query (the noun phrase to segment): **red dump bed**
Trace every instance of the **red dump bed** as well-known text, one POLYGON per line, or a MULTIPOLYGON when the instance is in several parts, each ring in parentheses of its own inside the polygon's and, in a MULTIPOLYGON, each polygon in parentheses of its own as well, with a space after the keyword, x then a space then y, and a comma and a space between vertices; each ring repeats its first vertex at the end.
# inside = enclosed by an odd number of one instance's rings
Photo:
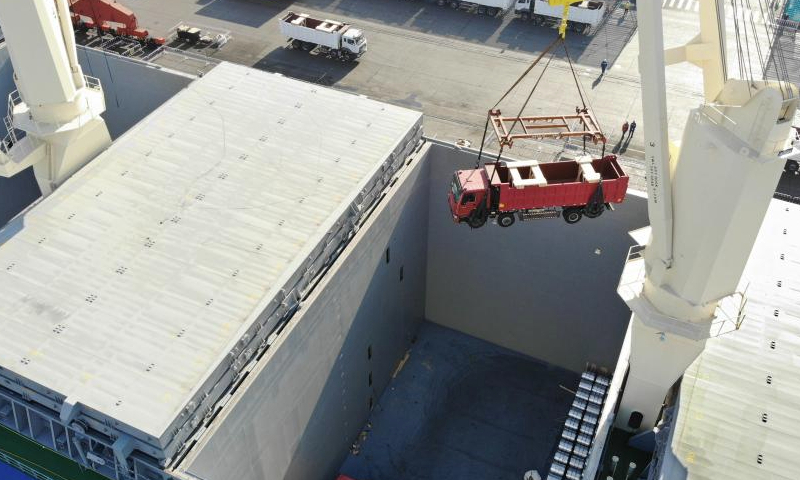
MULTIPOLYGON (((578 161, 562 161, 553 163, 545 163, 538 166, 547 181, 547 185, 515 187, 508 167, 501 165, 486 165, 486 172, 493 188, 498 188, 500 193, 498 211, 512 211, 535 208, 582 206, 589 204, 600 183, 591 183, 584 180, 578 161)), ((614 155, 591 161, 594 170, 600 175, 603 194, 603 203, 620 203, 624 200, 629 180, 620 167, 614 155)), ((525 179, 530 173, 530 167, 516 168, 525 179)))

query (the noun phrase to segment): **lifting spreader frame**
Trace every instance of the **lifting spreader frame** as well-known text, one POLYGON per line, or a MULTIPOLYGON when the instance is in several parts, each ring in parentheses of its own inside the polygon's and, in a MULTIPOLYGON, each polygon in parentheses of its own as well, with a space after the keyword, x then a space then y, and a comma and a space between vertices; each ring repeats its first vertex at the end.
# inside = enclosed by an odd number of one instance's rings
POLYGON ((572 115, 536 116, 503 117, 499 109, 493 109, 489 111, 489 120, 496 134, 501 147, 507 146, 512 147, 514 139, 539 139, 552 138, 559 139, 571 137, 577 137, 591 140, 594 144, 601 143, 606 144, 606 138, 592 112, 587 108, 576 107, 576 113, 572 115), (572 124, 578 122, 583 129, 575 129, 572 124))

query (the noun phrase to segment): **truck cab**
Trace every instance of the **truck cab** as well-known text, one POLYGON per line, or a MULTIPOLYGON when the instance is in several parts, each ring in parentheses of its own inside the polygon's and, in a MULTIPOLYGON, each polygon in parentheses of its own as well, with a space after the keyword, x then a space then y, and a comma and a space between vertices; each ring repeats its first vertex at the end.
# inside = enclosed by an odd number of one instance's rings
POLYGON ((454 222, 459 223, 464 221, 475 227, 473 223, 482 225, 486 221, 485 216, 481 215, 486 207, 486 196, 489 189, 489 180, 485 169, 480 168, 471 170, 460 170, 455 173, 452 180, 448 200, 454 222))
POLYGON ((362 30, 350 28, 342 36, 342 48, 347 50, 359 57, 367 51, 367 42, 362 30))

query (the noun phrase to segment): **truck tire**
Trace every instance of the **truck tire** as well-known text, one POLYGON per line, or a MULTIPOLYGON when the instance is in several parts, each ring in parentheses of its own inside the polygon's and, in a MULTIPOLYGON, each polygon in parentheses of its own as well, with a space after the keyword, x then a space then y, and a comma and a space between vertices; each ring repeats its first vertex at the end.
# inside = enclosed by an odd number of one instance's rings
POLYGON ((522 12, 521 14, 520 12, 519 18, 524 21, 528 21, 532 18, 531 17, 529 12, 522 12))
POLYGON ((468 217, 467 222, 470 227, 474 229, 482 227, 486 223, 488 216, 486 215, 474 212, 468 217))
POLYGON ((598 204, 594 205, 587 205, 583 210, 583 214, 588 218, 596 218, 600 216, 603 212, 605 208, 605 204, 598 204))
POLYGON ((515 216, 511 213, 503 213, 498 216, 497 223, 502 227, 509 227, 514 224, 515 220, 515 216))
POLYGON ((498 13, 498 9, 493 7, 488 7, 486 10, 486 14, 491 17, 496 17, 498 13))
POLYGON ((533 18, 533 21, 534 25, 542 25, 544 21, 542 17, 538 15, 535 15, 531 18, 533 18))
POLYGON ((791 173, 797 173, 800 169, 800 165, 797 160, 788 159, 785 164, 784 171, 791 173))
POLYGON ((451 1, 449 4, 449 6, 453 9, 458 9, 459 7, 459 2, 455 1, 451 1))
POLYGON ((563 209, 563 217, 567 224, 574 224, 578 222, 582 217, 582 209, 578 207, 571 207, 563 209))
POLYGON ((302 45, 303 42, 299 40, 293 38, 290 44, 291 48, 296 49, 301 49, 302 45))
POLYGON ((306 52, 309 52, 314 49, 316 45, 310 42, 301 42, 301 49, 306 52))

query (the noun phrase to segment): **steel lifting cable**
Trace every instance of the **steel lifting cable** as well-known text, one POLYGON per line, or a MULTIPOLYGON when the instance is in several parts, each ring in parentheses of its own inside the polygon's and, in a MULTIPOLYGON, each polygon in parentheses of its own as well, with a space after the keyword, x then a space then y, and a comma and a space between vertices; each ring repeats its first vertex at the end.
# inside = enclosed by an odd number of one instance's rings
MULTIPOLYGON (((552 43, 548 45, 520 76, 511 86, 490 109, 490 112, 496 108, 522 81, 530 72, 557 43, 562 40, 559 36, 552 43)), ((487 116, 478 157, 476 161, 476 167, 479 167, 485 145, 487 132, 490 119, 490 116, 487 112, 487 116)))
MULTIPOLYGON (((521 107, 509 131, 512 132, 516 126, 524 110, 532 97, 534 92, 538 86, 555 54, 555 51, 553 51, 547 61, 547 62, 542 70, 534 85, 531 89, 525 101, 521 107)), ((495 162, 498 163, 504 151, 504 146, 501 142, 495 162)), ((498 169, 494 169, 490 178, 489 181, 491 183, 497 170, 498 169)), ((480 163, 480 155, 478 161, 480 163)), ((487 122, 488 120, 488 114, 487 116, 487 122)))
MULTIPOLYGON (((757 28, 755 24, 753 11, 751 0, 746 0, 747 5, 747 9, 749 13, 750 25, 752 32, 753 37, 755 40, 754 44, 757 55, 758 56, 759 66, 761 70, 760 72, 763 80, 766 70, 766 66, 764 60, 764 56, 762 52, 760 42, 758 39, 758 33, 757 28)), ((760 0, 758 0, 760 4, 760 0)))
POLYGON ((581 86, 574 67, 571 60, 566 42, 563 43, 563 44, 566 57, 568 61, 572 75, 576 85, 582 105, 582 109, 586 109, 586 101, 584 98, 581 86))
MULTIPOLYGON (((562 43, 569 67, 581 100, 582 109, 586 111, 586 101, 574 65, 571 60, 566 42, 561 37, 557 37, 533 62, 491 108, 489 112, 495 110, 500 103, 513 91, 550 50, 560 42, 562 43)), ((556 52, 552 52, 545 65, 514 120, 509 131, 513 131, 517 124, 523 112, 542 79, 556 52)), ((479 167, 483 155, 490 118, 490 114, 487 114, 484 130, 478 156, 476 160, 476 167, 479 167)), ((498 162, 505 148, 501 144, 496 161, 498 162)))
POLYGON ((767 6, 766 9, 762 0, 758 0, 759 7, 767 39, 774 37, 762 76, 766 80, 771 62, 774 68, 777 82, 784 99, 790 98, 792 94, 785 63, 785 59, 783 55, 783 49, 778 36, 782 32, 776 27, 777 23, 773 10, 767 6), (786 91, 784 91, 784 83, 786 83, 786 91), (772 28, 770 33, 770 25, 772 28))

